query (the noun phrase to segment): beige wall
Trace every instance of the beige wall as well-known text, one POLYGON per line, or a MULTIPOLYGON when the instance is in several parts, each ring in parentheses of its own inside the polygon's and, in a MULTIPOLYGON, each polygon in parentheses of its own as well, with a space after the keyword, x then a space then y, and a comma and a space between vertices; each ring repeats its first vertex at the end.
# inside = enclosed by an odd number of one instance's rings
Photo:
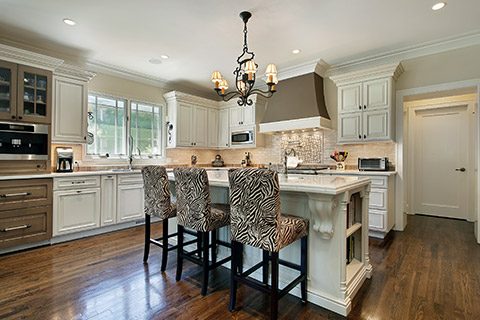
POLYGON ((141 83, 105 74, 97 74, 97 76, 92 79, 89 84, 89 91, 108 94, 125 98, 166 105, 163 95, 166 91, 156 86, 141 83))
POLYGON ((480 45, 468 47, 436 54, 402 61, 402 64, 405 70, 396 83, 396 89, 400 90, 420 87, 438 84, 465 80, 480 79, 480 45))

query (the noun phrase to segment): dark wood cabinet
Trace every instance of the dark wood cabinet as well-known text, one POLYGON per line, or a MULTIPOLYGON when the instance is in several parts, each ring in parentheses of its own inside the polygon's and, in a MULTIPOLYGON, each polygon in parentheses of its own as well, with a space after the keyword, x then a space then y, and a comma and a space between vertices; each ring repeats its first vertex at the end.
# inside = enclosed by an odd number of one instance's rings
POLYGON ((52 72, 47 70, 21 65, 3 61, 0 61, 0 120, 50 124, 52 116, 51 112, 52 108, 52 72))
POLYGON ((0 59, 0 120, 16 120, 17 110, 17 69, 18 65, 13 63, 2 61, 0 59))
POLYGON ((52 235, 52 179, 30 179, 28 180, 12 180, 0 181, 0 248, 4 248, 46 240, 50 239, 52 235))

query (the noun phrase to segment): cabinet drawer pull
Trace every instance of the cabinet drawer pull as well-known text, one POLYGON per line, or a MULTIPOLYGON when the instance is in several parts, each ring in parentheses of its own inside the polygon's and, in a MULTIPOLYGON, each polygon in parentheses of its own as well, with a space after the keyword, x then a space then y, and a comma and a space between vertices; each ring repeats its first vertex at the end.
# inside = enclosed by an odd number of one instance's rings
POLYGON ((71 184, 84 184, 87 182, 83 181, 72 181, 71 184))
POLYGON ((17 197, 20 196, 28 196, 32 194, 29 192, 22 192, 20 193, 3 194, 0 195, 0 198, 17 197))
POLYGON ((18 230, 30 228, 32 226, 30 225, 22 225, 18 226, 5 228, 0 230, 2 232, 6 232, 18 230))

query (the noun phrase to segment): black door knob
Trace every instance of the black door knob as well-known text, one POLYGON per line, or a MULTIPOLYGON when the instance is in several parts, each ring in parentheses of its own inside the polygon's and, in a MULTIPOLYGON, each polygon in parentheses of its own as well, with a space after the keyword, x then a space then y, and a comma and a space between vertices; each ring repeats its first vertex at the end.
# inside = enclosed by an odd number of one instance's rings
POLYGON ((17 117, 14 115, 12 115, 11 118, 14 119, 17 117))
POLYGON ((368 136, 364 135, 364 139, 368 138, 366 137, 368 136))
POLYGON ((461 168, 456 168, 455 171, 459 171, 464 172, 467 170, 463 167, 461 168))

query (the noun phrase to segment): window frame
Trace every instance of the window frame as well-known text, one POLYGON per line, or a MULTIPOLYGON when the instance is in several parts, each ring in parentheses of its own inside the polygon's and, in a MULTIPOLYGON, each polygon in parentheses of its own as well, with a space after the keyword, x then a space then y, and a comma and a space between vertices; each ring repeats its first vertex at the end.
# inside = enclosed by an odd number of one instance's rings
POLYGON ((166 160, 166 134, 164 129, 166 124, 166 105, 156 102, 134 98, 94 91, 88 91, 88 96, 93 95, 104 98, 119 100, 123 100, 125 103, 125 115, 124 119, 125 129, 125 134, 123 138, 125 142, 126 149, 125 155, 117 154, 119 155, 109 155, 109 156, 97 154, 87 154, 87 145, 85 144, 83 148, 83 159, 87 162, 94 162, 105 161, 109 163, 119 162, 122 163, 126 160, 128 160, 128 153, 130 145, 130 140, 129 138, 131 130, 131 117, 132 103, 141 104, 155 107, 160 109, 160 121, 159 125, 160 131, 160 154, 156 155, 145 155, 143 154, 140 156, 133 151, 133 158, 137 160, 142 160, 141 162, 147 162, 154 160, 166 160))

